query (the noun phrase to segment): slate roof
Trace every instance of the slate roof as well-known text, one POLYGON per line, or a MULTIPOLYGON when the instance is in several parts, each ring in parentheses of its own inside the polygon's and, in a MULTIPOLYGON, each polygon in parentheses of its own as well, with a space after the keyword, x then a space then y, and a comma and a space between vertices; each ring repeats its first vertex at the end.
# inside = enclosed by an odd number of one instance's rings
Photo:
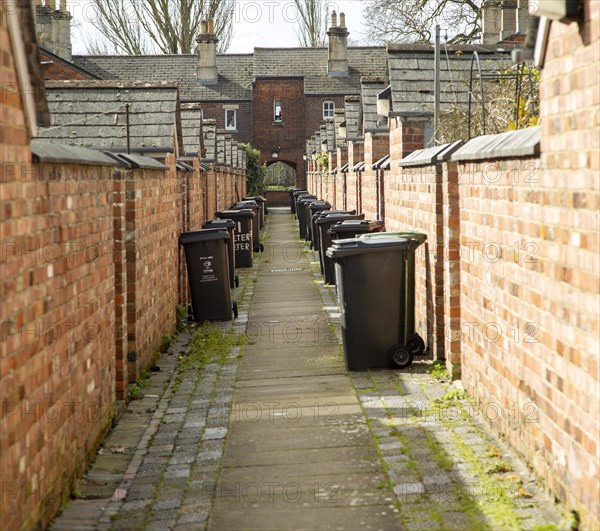
POLYGON ((273 77, 296 76, 304 77, 305 94, 320 94, 343 95, 360 93, 360 76, 382 76, 386 71, 386 64, 387 56, 385 47, 348 47, 349 76, 343 77, 332 77, 327 74, 328 56, 328 48, 254 48, 254 77, 273 77))
MULTIPOLYGON (((434 112, 434 54, 433 47, 429 45, 406 45, 388 44, 388 57, 389 77, 392 90, 392 113, 434 112)), ((448 110, 456 103, 466 105, 468 101, 468 92, 472 55, 473 50, 478 52, 484 74, 497 72, 500 68, 512 66, 510 51, 513 47, 507 44, 502 52, 496 45, 455 45, 446 47, 442 46, 441 61, 441 111, 448 110)), ((480 87, 476 82, 475 87, 480 87)))
POLYGON ((132 56, 74 56, 73 61, 76 65, 103 79, 158 81, 170 81, 179 83, 181 97, 181 101, 250 101, 252 98, 253 54, 229 54, 217 55, 217 66, 219 73, 219 83, 212 85, 202 85, 197 82, 197 74, 198 56, 189 55, 154 55, 132 56))
POLYGON ((40 128, 38 137, 59 141, 69 145, 90 147, 109 150, 121 150, 126 149, 125 104, 130 103, 130 142, 132 150, 151 151, 171 151, 174 146, 174 134, 177 129, 179 145, 183 143, 179 123, 179 98, 177 85, 169 82, 156 83, 99 81, 48 81, 45 86, 49 107, 53 122, 49 128, 40 128))

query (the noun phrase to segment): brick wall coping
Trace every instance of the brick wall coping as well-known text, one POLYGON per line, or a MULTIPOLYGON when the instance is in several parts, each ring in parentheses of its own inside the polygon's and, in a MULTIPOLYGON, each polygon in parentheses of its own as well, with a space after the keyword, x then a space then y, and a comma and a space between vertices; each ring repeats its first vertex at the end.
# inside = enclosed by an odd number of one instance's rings
POLYGON ((374 163, 372 165, 372 169, 376 170, 379 169, 389 169, 390 165, 390 155, 386 155, 374 163))
POLYGON ((193 172, 194 170, 193 166, 192 166, 181 160, 177 160, 176 163, 176 167, 178 171, 189 172, 193 172))
POLYGON ((496 135, 487 135, 475 138, 471 140, 454 153, 452 157, 452 161, 484 160, 502 158, 510 158, 534 156, 540 156, 541 128, 538 126, 531 128, 508 132, 496 135))
POLYGON ((55 143, 49 141, 37 139, 32 139, 31 144, 31 148, 34 162, 53 163, 67 163, 83 165, 120 166, 119 162, 99 151, 88 148, 55 143))
POLYGON ((412 152, 397 164, 401 167, 408 167, 429 165, 450 160, 450 157, 463 145, 463 141, 458 141, 453 143, 430 147, 412 152))
POLYGON ((117 153, 105 152, 105 154, 113 158, 122 165, 134 169, 142 168, 144 169, 148 169, 169 170, 168 166, 167 166, 153 158, 131 153, 117 153))

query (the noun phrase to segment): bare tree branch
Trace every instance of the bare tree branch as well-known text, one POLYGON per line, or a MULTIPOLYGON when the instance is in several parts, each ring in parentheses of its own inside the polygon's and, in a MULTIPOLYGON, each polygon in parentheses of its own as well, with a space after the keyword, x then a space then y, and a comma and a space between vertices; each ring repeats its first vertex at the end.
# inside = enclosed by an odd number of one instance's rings
MULTIPOLYGON (((233 33, 234 0, 92 0, 97 14, 92 23, 104 37, 109 48, 118 53, 135 55, 153 52, 168 54, 186 54, 195 53, 197 33, 202 19, 212 19, 215 23, 215 31, 219 39, 219 51, 224 53, 230 45, 233 33)), ((87 49, 107 49, 101 42, 90 42, 87 49)))
POLYGON ((435 24, 440 24, 442 32, 448 34, 448 41, 454 43, 465 43, 472 42, 481 34, 481 8, 482 0, 366 0, 363 10, 365 25, 364 37, 369 42, 380 44, 392 41, 408 43, 428 43, 432 41, 435 24))
POLYGON ((298 23, 299 27, 297 31, 298 44, 302 47, 321 47, 325 45, 327 27, 328 11, 328 4, 323 0, 293 0, 297 11, 298 23))

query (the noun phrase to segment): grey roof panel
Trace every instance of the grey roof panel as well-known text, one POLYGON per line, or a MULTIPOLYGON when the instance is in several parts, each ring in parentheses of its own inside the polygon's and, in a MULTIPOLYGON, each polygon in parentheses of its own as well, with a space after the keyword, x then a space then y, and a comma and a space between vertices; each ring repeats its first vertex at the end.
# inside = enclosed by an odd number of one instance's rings
POLYGON ((137 80, 141 79, 150 81, 169 80, 179 83, 182 101, 248 101, 252 99, 253 58, 251 54, 217 54, 217 66, 219 73, 219 83, 211 85, 203 85, 198 83, 196 74, 198 59, 196 55, 154 55, 132 56, 74 56, 73 63, 103 79, 128 80, 137 80))
POLYGON ((177 84, 163 82, 154 84, 134 82, 118 83, 99 81, 61 81, 47 83, 47 96, 53 124, 47 128, 40 128, 39 137, 69 144, 91 147, 99 149, 117 150, 126 148, 126 104, 129 104, 130 144, 132 149, 141 148, 154 148, 168 151, 174 148, 174 136, 178 126, 179 100, 177 84))

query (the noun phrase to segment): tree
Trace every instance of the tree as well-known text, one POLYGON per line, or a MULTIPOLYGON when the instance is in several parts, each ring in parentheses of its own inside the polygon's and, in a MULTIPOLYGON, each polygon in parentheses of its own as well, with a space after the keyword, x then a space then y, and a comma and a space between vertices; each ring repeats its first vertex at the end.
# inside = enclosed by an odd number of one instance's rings
POLYGON ((482 0, 367 0, 363 9, 363 15, 366 30, 364 36, 372 42, 377 43, 393 42, 416 43, 429 43, 434 41, 435 24, 440 24, 442 35, 447 34, 449 43, 466 43, 473 42, 481 33, 482 9, 481 11, 482 0))
POLYGON ((323 47, 325 43, 327 27, 328 11, 327 3, 322 0, 293 0, 297 11, 297 22, 299 27, 297 31, 298 43, 300 47, 323 47))
POLYGON ((265 179, 267 171, 265 164, 260 163, 261 154, 260 151, 248 144, 241 144, 245 147, 247 154, 247 163, 246 172, 247 194, 249 196, 260 195, 263 193, 265 185, 265 179))
MULTIPOLYGON (((189 54, 195 52, 196 44, 195 40, 202 19, 213 20, 215 24, 215 32, 219 39, 219 51, 224 52, 229 46, 232 38, 234 6, 234 0, 92 0, 95 12, 91 22, 100 32, 114 52, 135 55, 158 51, 165 54, 189 54)), ((105 51, 107 47, 106 43, 89 41, 87 50, 92 53, 105 51)))

